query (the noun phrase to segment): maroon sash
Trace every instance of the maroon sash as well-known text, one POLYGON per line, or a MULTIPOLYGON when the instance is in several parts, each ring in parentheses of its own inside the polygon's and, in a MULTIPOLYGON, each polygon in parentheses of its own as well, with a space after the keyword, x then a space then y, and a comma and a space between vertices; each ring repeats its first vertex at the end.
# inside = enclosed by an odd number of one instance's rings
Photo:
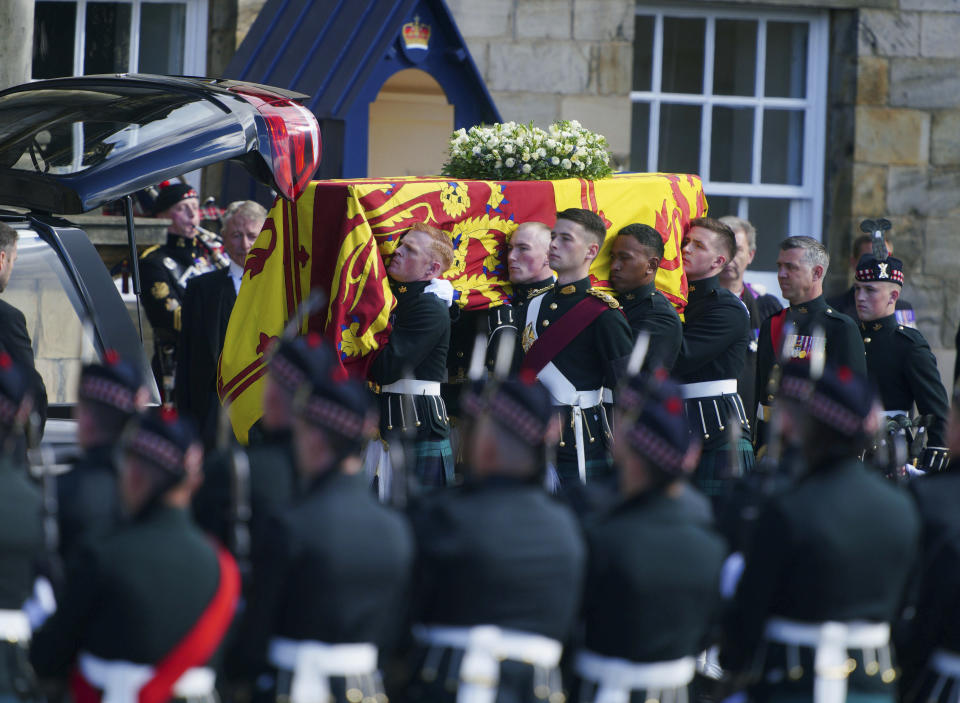
POLYGON ((596 297, 588 295, 541 333, 525 355, 521 367, 521 372, 528 371, 538 374, 564 348, 581 332, 609 308, 608 304, 596 297))
MULTIPOLYGON (((240 592, 240 576, 235 560, 225 549, 215 544, 219 566, 220 578, 217 589, 210 603, 187 634, 155 667, 154 676, 139 690, 138 703, 164 703, 170 699, 176 681, 189 669, 205 664, 215 652, 232 622, 240 592)), ((82 676, 79 668, 75 668, 70 678, 70 687, 75 703, 100 703, 103 694, 82 676)))

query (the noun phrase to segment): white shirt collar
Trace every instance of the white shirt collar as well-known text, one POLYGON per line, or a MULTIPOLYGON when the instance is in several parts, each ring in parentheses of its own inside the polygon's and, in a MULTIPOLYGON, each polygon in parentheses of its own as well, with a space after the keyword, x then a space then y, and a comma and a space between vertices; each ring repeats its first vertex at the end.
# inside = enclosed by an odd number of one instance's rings
POLYGON ((232 261, 230 259, 229 274, 234 285, 235 292, 239 292, 244 268, 232 261))

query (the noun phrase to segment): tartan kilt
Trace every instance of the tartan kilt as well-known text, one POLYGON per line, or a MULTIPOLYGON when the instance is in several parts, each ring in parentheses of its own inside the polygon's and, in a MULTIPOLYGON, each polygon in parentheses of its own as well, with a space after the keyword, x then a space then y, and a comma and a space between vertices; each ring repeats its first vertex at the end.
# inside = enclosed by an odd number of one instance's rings
POLYGON ((751 443, 746 437, 740 437, 733 448, 728 441, 715 447, 704 449, 691 481, 704 494, 711 497, 728 497, 733 489, 734 482, 744 477, 754 469, 755 457, 751 443), (732 453, 736 455, 736 467, 734 467, 732 453))

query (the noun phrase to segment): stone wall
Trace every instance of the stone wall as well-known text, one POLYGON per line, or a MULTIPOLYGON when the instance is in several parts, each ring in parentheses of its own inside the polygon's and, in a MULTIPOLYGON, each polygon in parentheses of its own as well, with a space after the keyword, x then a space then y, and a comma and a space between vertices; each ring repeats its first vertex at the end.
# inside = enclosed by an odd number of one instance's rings
POLYGON ((635 3, 631 0, 448 0, 448 5, 504 120, 532 121, 543 127, 559 119, 579 119, 586 127, 606 135, 617 164, 628 165, 630 149, 630 92, 632 76, 634 17, 635 3))
POLYGON ((953 228, 960 211, 960 40, 960 6, 953 0, 900 0, 892 8, 858 10, 857 41, 858 67, 851 216, 855 224, 863 217, 885 215, 893 222, 892 239, 896 256, 904 261, 907 281, 903 294, 917 309, 918 325, 940 357, 945 379, 952 375, 952 349, 960 315, 960 246, 953 228))

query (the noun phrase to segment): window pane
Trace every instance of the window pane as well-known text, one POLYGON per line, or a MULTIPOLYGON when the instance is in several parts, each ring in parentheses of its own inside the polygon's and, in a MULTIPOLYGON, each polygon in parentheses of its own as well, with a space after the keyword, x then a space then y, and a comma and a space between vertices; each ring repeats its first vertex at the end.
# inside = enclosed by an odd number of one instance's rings
POLYGON ((131 12, 131 5, 126 3, 106 2, 91 2, 87 4, 85 30, 85 44, 83 74, 92 74, 124 72, 129 71, 129 55, 131 12))
POLYGON ((76 2, 37 2, 35 7, 33 55, 32 60, 32 78, 37 79, 73 76, 76 6, 76 2))
POLYGON ((780 242, 791 234, 789 230, 789 216, 791 200, 775 198, 750 198, 748 206, 749 210, 747 218, 754 226, 757 232, 757 253, 751 268, 757 270, 775 271, 780 242))
POLYGON ((663 104, 660 110, 659 137, 659 156, 656 168, 659 171, 699 174, 701 110, 701 106, 663 104))
POLYGON ((753 144, 754 110, 750 108, 713 107, 711 147, 710 181, 751 183, 753 144))
POLYGON ((677 18, 665 17, 663 21, 663 53, 662 92, 691 93, 697 94, 702 92, 704 56, 705 20, 696 18, 677 18))
POLYGON ((768 109, 764 111, 763 148, 761 179, 763 183, 802 185, 803 172, 804 112, 795 110, 782 110, 768 109))
POLYGON ((806 98, 806 73, 809 27, 807 23, 784 22, 768 22, 767 28, 765 87, 765 95, 771 97, 806 98))
POLYGON ((633 103, 632 108, 631 137, 631 157, 630 166, 631 170, 641 172, 649 170, 648 153, 650 122, 650 105, 646 103, 633 103))
POLYGON ((755 95, 757 22, 753 20, 718 20, 716 22, 713 93, 720 95, 755 95))
POLYGON ((707 195, 708 212, 708 216, 714 218, 719 218, 728 215, 737 215, 739 198, 734 196, 713 196, 707 195))
POLYGON ((141 7, 139 58, 138 70, 144 73, 167 74, 183 74, 184 42, 186 7, 184 3, 144 3, 141 7))
POLYGON ((637 15, 635 22, 633 81, 633 90, 648 91, 652 89, 653 48, 655 17, 647 15, 637 15))

